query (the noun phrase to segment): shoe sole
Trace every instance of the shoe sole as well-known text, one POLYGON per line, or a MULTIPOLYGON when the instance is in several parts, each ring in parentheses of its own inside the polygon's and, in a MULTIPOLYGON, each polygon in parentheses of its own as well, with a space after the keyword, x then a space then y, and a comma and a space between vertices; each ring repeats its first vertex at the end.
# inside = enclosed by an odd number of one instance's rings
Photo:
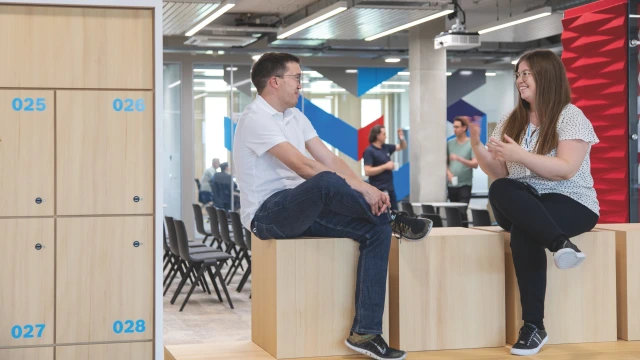
POLYGON ((514 355, 523 356, 527 356, 537 354, 540 350, 546 343, 548 340, 548 334, 542 341, 538 347, 534 349, 527 349, 529 350, 521 349, 517 349, 511 348, 511 354, 514 355))
POLYGON ((404 236, 400 238, 407 240, 408 241, 418 241, 422 240, 428 236, 433 227, 433 221, 429 222, 428 229, 426 233, 423 237, 417 239, 413 239, 405 237, 404 236))
POLYGON ((580 265, 586 259, 586 255, 581 252, 577 252, 569 248, 565 248, 560 250, 554 254, 554 262, 557 268, 562 269, 567 269, 574 268, 580 265))
POLYGON ((402 360, 406 358, 406 354, 401 357, 397 357, 391 358, 390 357, 384 358, 376 355, 366 350, 358 348, 352 345, 346 340, 345 341, 345 345, 357 352, 370 357, 377 360, 402 360))

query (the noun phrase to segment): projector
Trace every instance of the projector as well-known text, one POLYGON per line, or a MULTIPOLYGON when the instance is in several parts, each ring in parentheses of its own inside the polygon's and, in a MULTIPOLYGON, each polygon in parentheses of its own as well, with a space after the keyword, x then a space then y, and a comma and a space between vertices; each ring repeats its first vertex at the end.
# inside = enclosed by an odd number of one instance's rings
POLYGON ((448 32, 444 32, 438 35, 434 39, 434 48, 437 49, 444 48, 452 50, 466 50, 477 47, 481 46, 480 35, 476 32, 462 32, 450 31, 448 32))

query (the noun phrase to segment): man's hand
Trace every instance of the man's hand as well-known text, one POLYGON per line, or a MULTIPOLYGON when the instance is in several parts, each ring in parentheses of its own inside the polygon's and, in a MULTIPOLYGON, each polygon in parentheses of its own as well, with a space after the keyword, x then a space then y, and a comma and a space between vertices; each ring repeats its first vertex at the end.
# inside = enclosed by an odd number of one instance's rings
POLYGON ((404 131, 402 129, 398 129, 398 137, 400 141, 404 141, 405 140, 404 131))
POLYGON ((454 176, 452 172, 451 171, 447 169, 447 178, 449 183, 453 182, 452 181, 453 176, 454 176))
POLYGON ((456 154, 450 154, 450 158, 449 156, 450 161, 459 161, 460 157, 456 154))
POLYGON ((393 161, 390 161, 385 164, 384 165, 386 170, 391 170, 392 172, 395 168, 395 165, 393 161))
POLYGON ((388 194, 385 193, 370 185, 366 183, 362 183, 362 185, 357 191, 361 193, 371 208, 372 213, 377 216, 381 214, 391 207, 390 200, 388 194))

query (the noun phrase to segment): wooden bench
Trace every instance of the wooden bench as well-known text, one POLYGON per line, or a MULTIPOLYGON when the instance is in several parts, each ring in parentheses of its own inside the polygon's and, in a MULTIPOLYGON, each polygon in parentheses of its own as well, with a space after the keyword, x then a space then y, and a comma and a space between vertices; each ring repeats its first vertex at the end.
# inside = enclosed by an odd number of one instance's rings
MULTIPOLYGON (((616 303, 615 286, 616 282, 615 247, 615 233, 610 231, 594 230, 570 239, 588 256, 582 265, 574 269, 562 270, 555 267, 552 253, 547 251, 547 288, 545 300, 545 327, 549 334, 548 344, 579 343, 616 341, 616 303)), ((506 315, 507 343, 512 345, 516 342, 519 330, 523 324, 519 292, 510 246, 510 234, 499 227, 479 227, 475 229, 502 234, 505 243, 506 315)))
POLYGON ((598 229, 615 231, 616 235, 616 273, 618 338, 630 341, 636 341, 640 340, 640 264, 638 260, 640 257, 640 224, 604 224, 596 226, 598 229))
MULTIPOLYGON (((347 355, 356 354, 343 343, 348 336, 354 316, 356 270, 359 253, 359 245, 355 240, 340 238, 308 238, 264 241, 252 236, 252 341, 277 359, 347 355)), ((383 320, 383 334, 388 334, 388 295, 383 320)))
POLYGON ((504 243, 501 235, 484 231, 462 228, 434 228, 426 239, 416 242, 392 240, 389 272, 390 282, 390 346, 407 351, 417 351, 493 347, 505 346, 505 286, 504 243))

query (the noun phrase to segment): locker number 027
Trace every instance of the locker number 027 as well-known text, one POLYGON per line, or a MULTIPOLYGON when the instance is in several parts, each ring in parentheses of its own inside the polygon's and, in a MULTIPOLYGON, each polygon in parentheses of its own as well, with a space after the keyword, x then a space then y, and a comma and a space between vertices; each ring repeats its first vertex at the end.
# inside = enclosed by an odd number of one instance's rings
POLYGON ((142 112, 145 110, 145 106, 144 99, 138 99, 134 101, 133 99, 129 98, 123 99, 117 98, 113 100, 112 106, 115 112, 122 112, 120 111, 128 112, 135 112, 133 111, 142 112))
POLYGON ((23 98, 25 99, 17 98, 12 99, 12 109, 15 111, 22 111, 29 112, 38 111, 40 112, 46 110, 45 98, 23 98))
POLYGON ((43 332, 45 328, 45 324, 35 324, 33 325, 27 325, 23 326, 17 325, 13 326, 11 332, 13 339, 20 339, 22 338, 27 339, 35 338, 33 337, 41 338, 43 332), (36 335, 33 331, 37 331, 36 335))

